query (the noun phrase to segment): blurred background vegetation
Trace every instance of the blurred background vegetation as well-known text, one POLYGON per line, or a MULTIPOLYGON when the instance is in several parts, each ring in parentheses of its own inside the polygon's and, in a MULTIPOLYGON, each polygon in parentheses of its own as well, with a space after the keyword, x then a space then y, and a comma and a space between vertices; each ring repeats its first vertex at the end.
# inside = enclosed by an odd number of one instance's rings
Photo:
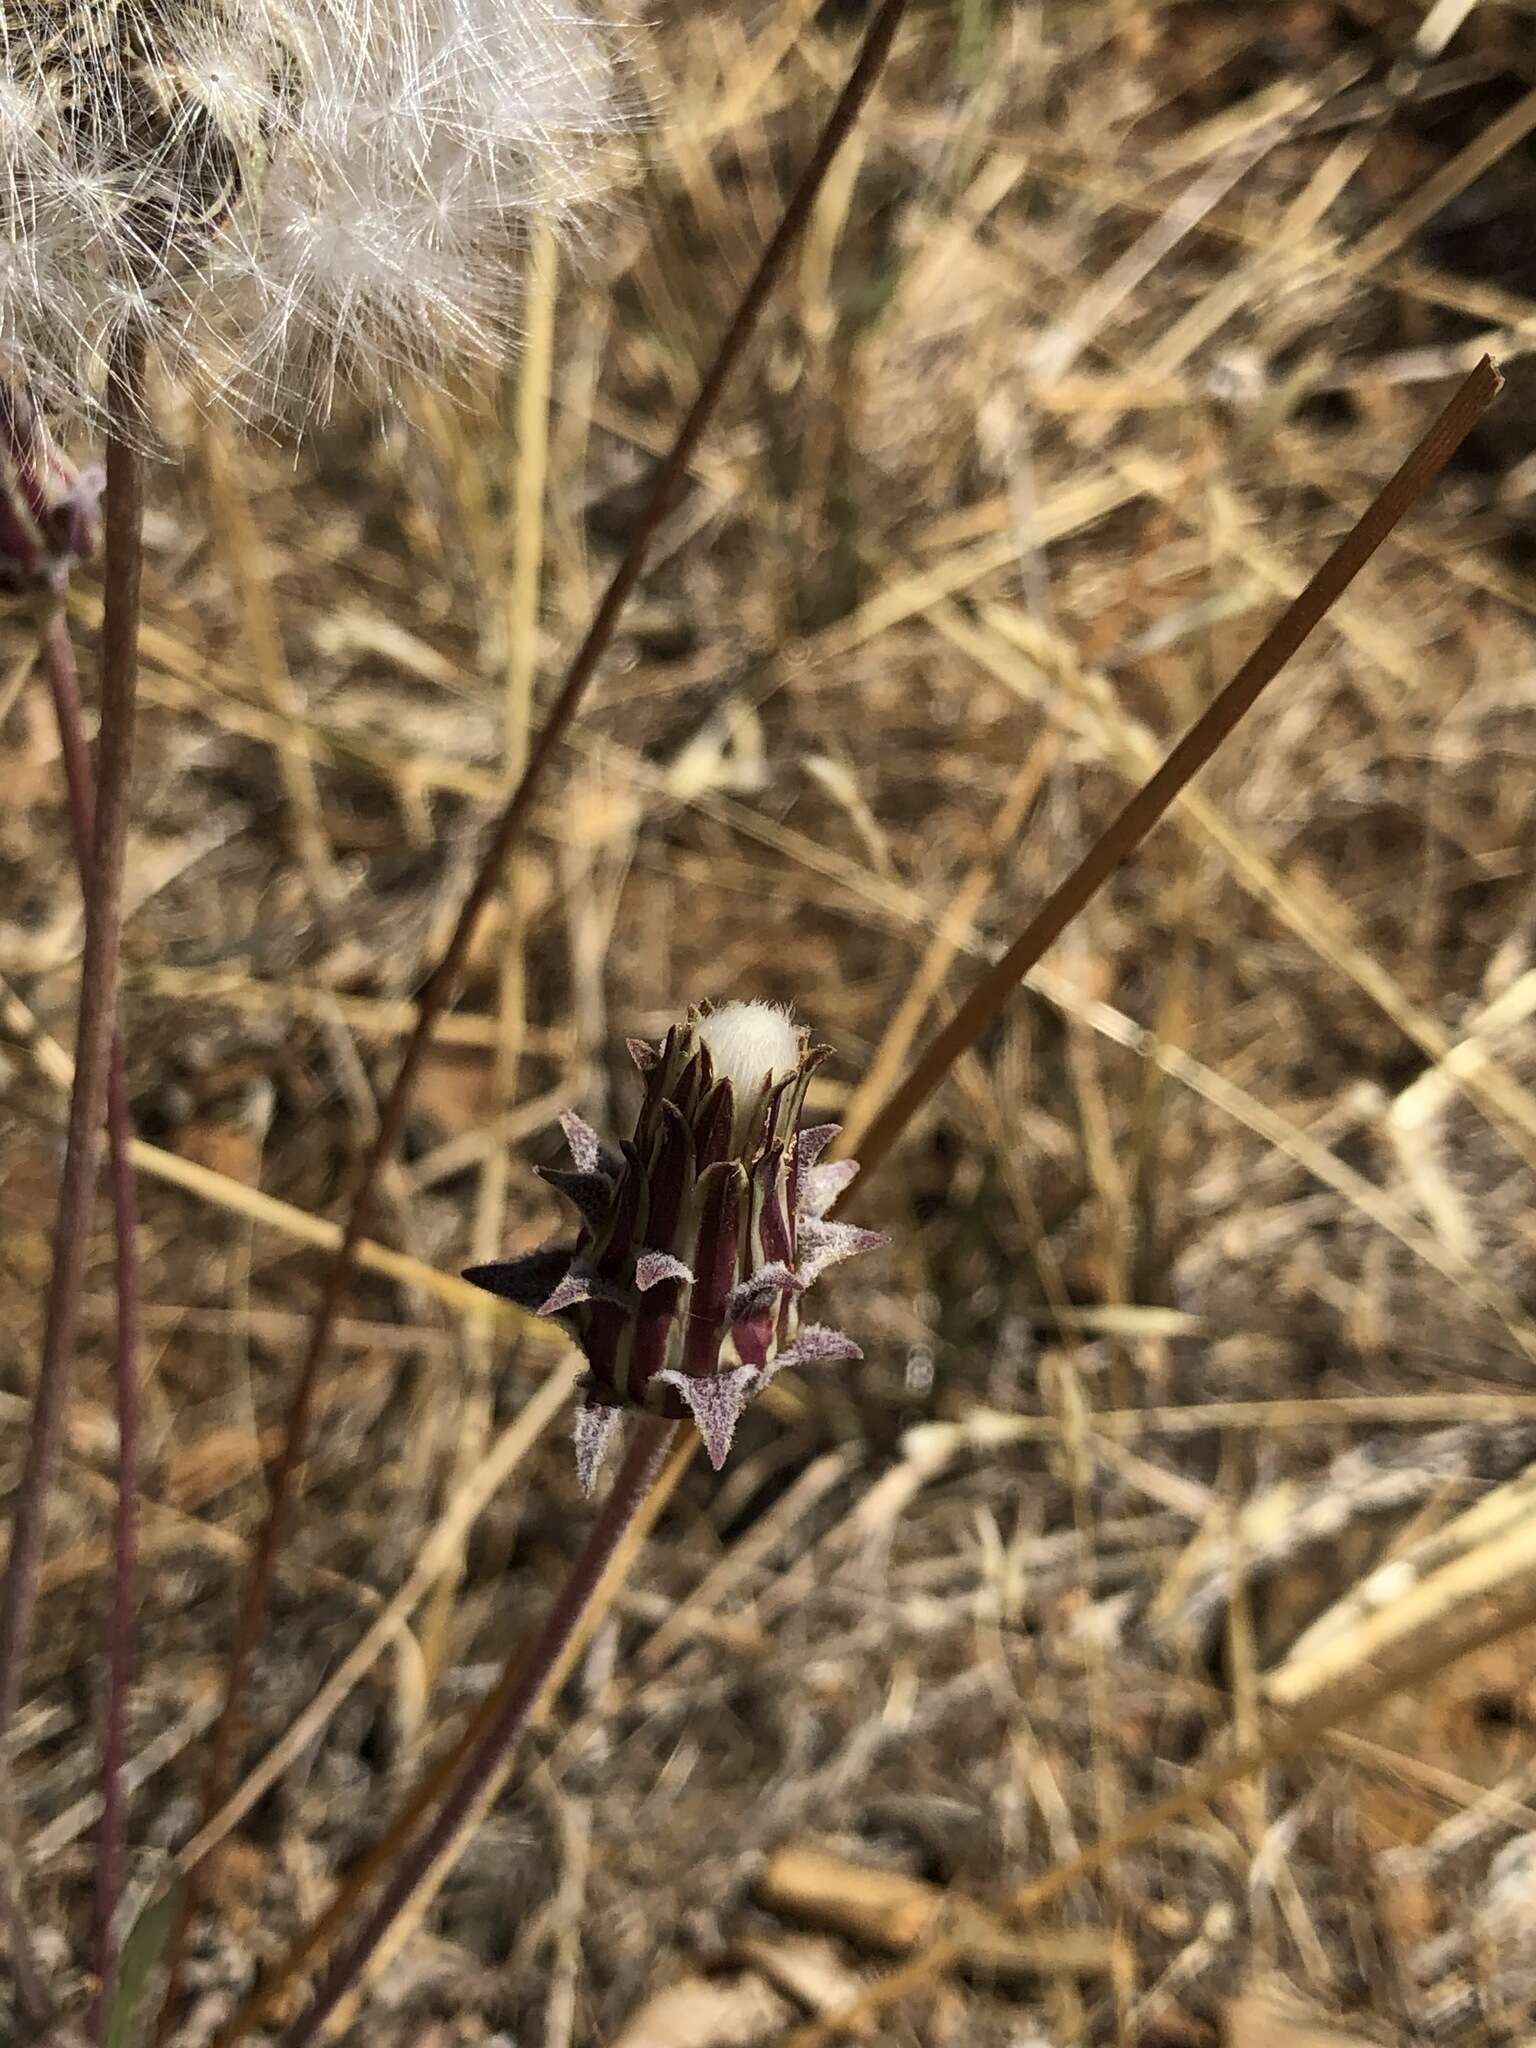
MULTIPOLYGON (((659 546, 428 1069, 376 1235, 337 1353, 252 1710, 250 1763, 283 1732, 414 1565, 425 1597, 220 1857, 194 1968, 204 2032, 343 1870, 530 1621, 586 1526, 558 1401, 520 1456, 507 1435, 567 1360, 558 1342, 487 1327, 435 1273, 537 1245, 564 1222, 531 1166, 556 1159, 560 1107, 623 1128, 636 1088, 622 1044, 707 996, 784 999, 834 1048, 811 1107, 859 1126, 937 1021, 1259 636, 1486 348, 1509 380, 1488 423, 1156 839, 1065 940, 852 1208, 894 1243, 827 1284, 866 1362, 784 1380, 746 1416, 725 1478, 692 1470, 494 1816, 352 2025, 357 2041, 695 2047, 785 2040, 962 1908, 989 1931, 925 1967, 866 2024, 878 2041, 1167 2047, 1522 2038, 1522 1826, 1536 1824, 1530 1631, 1457 1656, 1466 1602, 1526 1597, 1524 1466, 1536 1453, 1536 1043, 1536 632, 1536 9, 1466 0, 932 0, 917 11, 659 546), (1443 1670, 1182 1819, 1007 1933, 989 1913, 1264 1718, 1367 1666, 1401 1625, 1447 1642, 1443 1670), (420 1562, 438 1520, 498 1457, 505 1476, 470 1526, 420 1562), (829 1897, 784 1850, 836 1857, 829 1897)), ((151 497, 142 742, 124 993, 146 1226, 148 1566, 132 1841, 141 1886, 184 1837, 261 1472, 375 1097, 506 784, 627 533, 641 492, 848 66, 860 5, 713 0, 622 31, 641 121, 609 196, 562 246, 531 245, 527 352, 506 388, 417 392, 398 416, 342 415, 298 456, 234 437, 164 388, 151 497)), ((0 1478, 13 1485, 38 1341, 80 924, 46 699, 20 625, 0 645, 0 1478)), ((110 1497, 110 1233, 103 1216, 18 1781, 40 1898, 62 1924, 84 1896, 110 1497)))

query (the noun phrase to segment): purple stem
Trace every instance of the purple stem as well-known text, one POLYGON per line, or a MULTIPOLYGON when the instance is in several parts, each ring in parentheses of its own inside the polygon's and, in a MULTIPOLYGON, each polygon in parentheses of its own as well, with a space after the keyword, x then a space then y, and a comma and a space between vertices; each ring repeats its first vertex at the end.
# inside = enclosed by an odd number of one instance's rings
POLYGON ((135 334, 121 343, 110 372, 105 527, 105 610, 101 647, 101 701, 95 829, 85 913, 75 1060, 42 1351, 23 1472, 14 1509, 10 1551, 0 1592, 0 1745, 4 1742, 19 1703, 35 1608, 50 1495, 62 1452, 111 1064, 131 779, 140 582, 143 463, 136 446, 118 428, 133 429, 140 416, 143 347, 135 334))
POLYGON ((519 1666, 518 1682, 464 1764, 461 1774, 426 1832, 403 1855, 371 1913, 363 1919, 351 1941, 333 1957, 308 2008, 282 2038, 281 2048, 309 2048, 338 2004, 358 1982, 372 1954, 439 1855, 448 1846, 522 1733, 545 1685, 582 1618, 622 1538, 653 1485, 681 1425, 658 1417, 642 1414, 608 1496, 571 1571, 519 1666))
MULTIPOLYGON (((131 1158, 132 1132, 120 1031, 114 1031, 110 1052, 106 1111, 110 1185, 117 1251, 115 1392, 118 1434, 118 1485, 114 1521, 113 1591, 108 1632, 107 1693, 103 1727, 102 1810, 97 1846, 94 1913, 97 1988, 93 2032, 104 2042, 117 1963, 114 1930, 126 1831, 126 1804, 123 1779, 127 1753, 127 1699, 134 1668, 138 1514, 140 1302, 136 1190, 131 1158)), ((88 887, 95 808, 95 794, 74 656, 65 616, 59 610, 44 629, 43 650, 56 716, 69 803, 72 842, 83 887, 88 887)))

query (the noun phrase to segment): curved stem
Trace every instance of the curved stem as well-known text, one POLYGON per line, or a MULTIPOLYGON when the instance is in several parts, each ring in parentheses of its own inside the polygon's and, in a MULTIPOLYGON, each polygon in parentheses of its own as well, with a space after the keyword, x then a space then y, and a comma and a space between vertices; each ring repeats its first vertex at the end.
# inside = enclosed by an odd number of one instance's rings
POLYGON ((115 1015, 125 856, 130 803, 142 548, 143 463, 136 441, 142 417, 143 342, 136 332, 121 340, 110 371, 105 519, 105 610, 101 647, 101 705, 95 827, 85 913, 75 1060, 43 1344, 23 1472, 14 1510, 10 1552, 0 1593, 0 1743, 4 1740, 19 1704, 25 1659, 31 1635, 50 1494, 60 1459, 77 1340, 87 1244, 98 1172, 115 1015))
POLYGON ((282 2037, 282 2048, 308 2048, 342 1998, 357 1984, 377 1946, 456 1837, 494 1783, 599 1586, 607 1566, 655 1482, 680 1425, 647 1415, 640 1418, 623 1462, 580 1555, 533 1641, 511 1666, 479 1740, 429 1828, 402 1857, 378 1901, 328 1967, 309 2007, 282 2037))
MULTIPOLYGON (((114 1030, 109 1055, 106 1113, 109 1176, 116 1244, 116 1311, 115 1392, 118 1445, 118 1477, 113 1536, 113 1588, 108 1634, 107 1694, 103 1720, 102 1811, 98 1833, 94 1911, 96 1991, 93 2032, 104 2040, 116 1969, 115 1922, 127 1821, 123 1777, 127 1748, 127 1698, 133 1672, 137 1574, 140 1313, 136 1185, 131 1160, 132 1133, 120 1032, 114 1030)), ((42 631, 42 651, 54 705, 67 790, 73 848, 83 888, 88 890, 95 814, 95 793, 73 649, 63 610, 58 609, 42 631)))
MULTIPOLYGON (((228 1662, 224 1703, 211 1740, 199 1826, 223 1803, 236 1745, 239 1707, 255 1647, 264 1628, 286 1516, 306 1450, 316 1387, 353 1271, 379 1176, 396 1149, 415 1084, 438 1020, 456 988, 482 914, 494 896, 556 754, 574 723, 655 538, 815 203, 827 172, 873 90, 909 1, 883 0, 866 33, 858 60, 778 225, 734 313, 668 453, 658 466, 624 554, 603 596, 514 791, 493 827, 445 952, 419 993, 417 1017, 364 1162, 285 1417, 283 1444, 269 1476, 266 1515, 258 1532, 228 1662)), ((187 1936, 200 1894, 201 1875, 191 1873, 169 1948, 169 1981, 159 2023, 165 2040, 177 2005, 187 1936)))

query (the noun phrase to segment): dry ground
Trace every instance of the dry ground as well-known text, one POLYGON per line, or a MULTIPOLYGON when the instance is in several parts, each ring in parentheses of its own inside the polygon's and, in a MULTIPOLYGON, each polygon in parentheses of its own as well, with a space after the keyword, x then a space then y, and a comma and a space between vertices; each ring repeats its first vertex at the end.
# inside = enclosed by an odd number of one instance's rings
MULTIPOLYGON (((786 998, 836 1048, 818 1108, 855 1121, 1388 474, 1483 346, 1509 389, 1486 428, 1170 823, 1054 955, 854 1206, 891 1250, 825 1283, 864 1364, 785 1382, 748 1416, 730 1468, 689 1472, 525 1766, 347 2037, 363 2043, 772 2044, 920 1954, 862 2036, 882 2043, 1316 2047, 1522 2038, 1536 1820, 1527 1465, 1536 1456, 1536 15, 1528 4, 930 0, 866 121, 630 612, 435 1058, 377 1232, 423 1266, 365 1274, 326 1391, 246 1760, 254 1766, 407 1576, 439 1517, 489 1467, 504 1473, 460 1550, 443 1544, 407 1632, 320 1723, 220 1861, 195 1963, 197 2040, 326 1891, 531 1623, 590 1513, 569 1462, 560 1346, 486 1334, 432 1280, 485 1242, 522 1249, 556 1226, 534 1174, 572 1103, 604 1125, 633 1108, 624 1042, 693 998, 786 998), (1114 1865, 1006 1918, 1021 1886, 1044 1879, 1204 1762, 1337 1695, 1344 1727, 1171 1819, 1114 1865), (1429 1645, 1437 1664, 1408 1689, 1347 1716, 1352 1687, 1429 1645)), ((557 267, 545 518, 516 418, 545 400, 537 347, 495 407, 340 422, 296 462, 209 429, 163 393, 168 459, 153 476, 146 700, 125 992, 134 1104, 144 1140, 149 1521, 133 1877, 141 1894, 185 1836, 261 1460, 294 1370, 332 1219, 477 836, 845 66, 861 8, 760 0, 659 10, 630 40, 651 108, 630 176, 557 267)), ((12 631, 0 691, 0 1482, 13 1485, 35 1355, 79 929, 46 700, 12 631)), ((79 1936, 112 1450, 106 1216, 24 1731, 21 1791, 36 1919, 79 1936)))

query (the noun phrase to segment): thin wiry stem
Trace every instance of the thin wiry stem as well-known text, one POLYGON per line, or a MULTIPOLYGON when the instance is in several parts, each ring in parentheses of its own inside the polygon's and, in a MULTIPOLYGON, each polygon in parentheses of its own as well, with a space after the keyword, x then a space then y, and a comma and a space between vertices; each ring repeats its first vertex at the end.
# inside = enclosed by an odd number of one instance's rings
MULTIPOLYGON (((909 1, 885 0, 868 28, 858 60, 775 232, 725 331, 693 402, 654 478, 630 538, 515 788, 492 830, 446 949, 419 994, 417 1017, 364 1162, 287 1412, 282 1446, 269 1476, 267 1513, 257 1535, 229 1658, 224 1704, 213 1734, 203 1790, 202 1819, 222 1804, 235 1747, 239 1706, 254 1649, 265 1624, 281 1537, 307 1443, 316 1387, 366 1228, 376 1183, 398 1144, 408 1106, 437 1022, 455 991, 482 915, 497 891, 555 756, 571 729, 664 519, 814 204, 828 170, 874 88, 909 1)), ((162 2038, 174 2015, 188 1928, 200 1894, 196 1872, 189 1879, 170 1949, 170 1981, 161 2016, 162 2038)))
POLYGON ((357 1983, 379 1943, 469 1816, 512 1750, 601 1581, 608 1564, 651 1491, 681 1425, 646 1414, 639 1418, 622 1464, 581 1551, 535 1638, 509 1668, 478 1741, 428 1829, 397 1859, 393 1873, 374 1906, 325 1971, 310 2006, 282 2037, 282 2048, 307 2048, 337 2005, 357 1983))
POLYGON ((104 591, 96 818, 85 917, 75 1062, 42 1353, 24 1467, 13 1516, 11 1546, 0 1596, 0 1737, 3 1744, 18 1706, 34 1614, 50 1494, 62 1450, 111 1062, 132 761, 142 547, 143 460, 138 445, 142 419, 143 341, 135 329, 120 341, 109 375, 104 591))
POLYGON ((952 1066, 996 1016, 1021 981, 1149 833, 1200 769, 1204 767, 1407 511, 1432 483, 1502 388, 1502 377, 1485 356, 1387 484, 1218 696, 1032 918, 1001 959, 984 973, 946 1026, 927 1047, 864 1133, 859 1148, 864 1176, 883 1159, 952 1066))
MULTIPOLYGON (((113 1537, 113 1578, 108 1638, 107 1692, 103 1720, 102 1811, 97 1841, 94 1911, 97 1988, 93 2032, 105 2041, 116 1969, 115 1914, 120 1891, 127 1814, 123 1776, 127 1753, 127 1700, 134 1667, 137 1578, 140 1309, 136 1185, 131 1159, 132 1133, 120 1032, 114 1030, 109 1057, 106 1111, 109 1179, 116 1241, 115 1396, 118 1439, 118 1471, 113 1537)), ((54 705, 67 790, 73 848, 83 888, 89 889, 96 802, 73 648, 63 611, 57 609, 43 630, 42 651, 54 705)))

